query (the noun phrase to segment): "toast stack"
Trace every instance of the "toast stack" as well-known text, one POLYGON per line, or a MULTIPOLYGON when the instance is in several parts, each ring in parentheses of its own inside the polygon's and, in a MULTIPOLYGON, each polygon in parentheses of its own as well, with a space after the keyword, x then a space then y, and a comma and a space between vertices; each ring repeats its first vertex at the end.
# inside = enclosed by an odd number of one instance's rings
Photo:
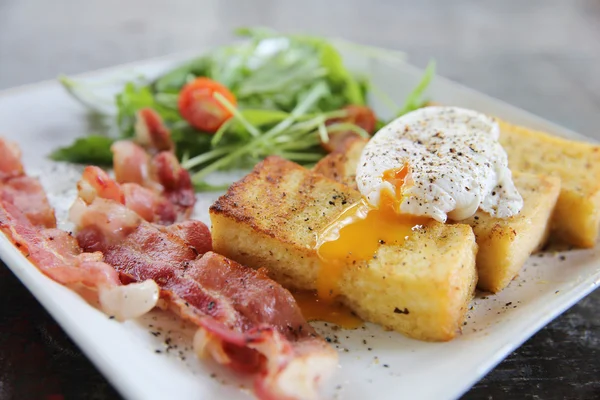
MULTIPOLYGON (((317 233, 338 216, 347 206, 360 200, 361 196, 355 189, 278 157, 272 156, 259 163, 249 175, 233 185, 210 209, 214 250, 245 265, 257 268, 266 268, 273 279, 293 290, 315 290, 321 263, 315 248, 317 233)), ((472 229, 468 225, 458 224, 450 225, 431 221, 413 234, 401 245, 381 244, 372 259, 345 266, 338 281, 339 301, 349 306, 353 312, 362 318, 417 339, 432 341, 450 340, 460 331, 477 279, 475 264, 477 247, 472 229)))

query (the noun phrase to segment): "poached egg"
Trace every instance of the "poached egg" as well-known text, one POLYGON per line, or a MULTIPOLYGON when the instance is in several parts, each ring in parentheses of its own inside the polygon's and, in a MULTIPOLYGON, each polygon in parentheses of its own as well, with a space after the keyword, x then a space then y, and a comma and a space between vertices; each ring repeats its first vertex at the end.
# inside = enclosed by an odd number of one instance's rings
POLYGON ((499 143, 499 127, 493 119, 475 111, 454 107, 426 107, 401 116, 377 132, 364 149, 357 168, 356 182, 363 199, 348 207, 317 236, 316 250, 321 260, 321 270, 317 279, 317 291, 320 298, 331 299, 337 295, 337 281, 342 277, 343 269, 360 261, 373 258, 382 244, 400 245, 415 232, 434 220, 444 223, 449 219, 459 221, 470 217, 480 208, 494 217, 507 218, 517 214, 523 206, 523 200, 514 185, 505 152, 499 143))
POLYGON ((366 145, 357 168, 357 183, 359 190, 371 207, 380 208, 389 202, 396 213, 430 217, 440 222, 446 222, 448 218, 459 221, 470 217, 480 208, 494 217, 507 218, 517 214, 523 206, 523 200, 514 185, 506 154, 498 140, 500 132, 498 124, 492 119, 475 111, 454 107, 426 107, 407 114, 395 120, 380 130, 366 145))

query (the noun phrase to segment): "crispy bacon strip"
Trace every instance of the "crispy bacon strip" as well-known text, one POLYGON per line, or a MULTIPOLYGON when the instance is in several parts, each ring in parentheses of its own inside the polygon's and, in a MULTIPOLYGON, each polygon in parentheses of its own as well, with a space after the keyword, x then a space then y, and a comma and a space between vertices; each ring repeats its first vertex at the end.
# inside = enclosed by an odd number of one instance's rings
POLYGON ((150 156, 142 147, 130 140, 122 140, 114 143, 111 148, 113 155, 113 167, 116 181, 120 183, 134 183, 151 189, 157 192, 161 191, 162 187, 150 177, 150 156))
MULTIPOLYGON (((163 213, 153 214, 158 218, 148 219, 148 212, 140 214, 148 221, 167 225, 177 221, 187 220, 191 214, 196 200, 193 186, 188 171, 181 167, 174 153, 174 145, 170 137, 170 133, 157 113, 150 109, 143 109, 137 113, 136 134, 136 144, 132 141, 121 141, 114 143, 111 149, 113 153, 113 165, 116 181, 121 184, 128 183, 136 184, 152 191, 166 200, 172 205, 172 209, 161 209, 163 213)), ((149 194, 142 194, 136 189, 137 194, 146 198, 145 203, 150 204, 149 194)), ((166 207, 162 203, 160 207, 166 207)))
POLYGON ((174 153, 168 152, 161 152, 154 156, 152 160, 153 172, 157 182, 161 184, 163 188, 163 194, 175 207, 178 213, 180 221, 188 219, 192 212, 196 201, 194 188, 188 171, 181 166, 174 153))
MULTIPOLYGON (((109 314, 121 319, 134 318, 152 309, 158 300, 158 288, 153 281, 127 287, 122 286, 117 272, 109 265, 103 262, 103 255, 99 253, 83 253, 75 238, 68 233, 55 228, 56 224, 54 213, 38 180, 25 175, 20 159, 20 152, 17 146, 0 138, 0 229, 25 256, 46 275, 57 282, 74 289, 86 299, 99 302, 102 309, 109 314)), ((106 195, 118 193, 113 185, 112 193, 108 189, 102 194, 106 195)))
POLYGON ((25 175, 24 167, 21 162, 21 153, 17 144, 6 140, 0 137, 0 180, 4 181, 6 179, 25 175))
POLYGON ((82 257, 82 252, 75 238, 65 232, 58 229, 37 230, 14 204, 1 202, 0 207, 0 228, 13 242, 18 249, 33 263, 40 266, 41 270, 51 278, 60 283, 66 285, 82 282, 90 283, 91 287, 95 281, 108 286, 119 284, 118 275, 110 265, 95 262, 102 261, 102 253, 86 254, 82 257), (79 265, 90 263, 80 270, 79 265), (74 273, 69 273, 71 268, 74 273))
POLYGON ((122 287, 118 274, 112 267, 104 262, 102 253, 83 253, 75 238, 68 233, 58 229, 40 229, 34 226, 25 215, 14 205, 8 202, 0 201, 0 228, 4 233, 23 254, 46 275, 55 281, 76 291, 85 298, 92 301, 98 300, 103 311, 121 320, 138 317, 154 307, 158 299, 158 289, 153 281, 127 287, 122 287))
POLYGON ((251 269, 210 251, 211 245, 208 228, 200 222, 192 221, 166 228, 148 223, 121 204, 108 199, 96 198, 90 205, 82 201, 76 205, 72 218, 79 230, 77 237, 80 244, 86 251, 102 251, 106 261, 121 273, 121 279, 135 281, 154 279, 161 288, 161 296, 175 313, 199 326, 194 345, 198 355, 209 355, 218 362, 240 372, 256 373, 255 392, 261 399, 291 399, 315 397, 318 384, 332 372, 337 364, 337 355, 304 319, 294 299, 288 291, 267 277, 264 272, 251 269))
POLYGON ((49 203, 45 193, 39 181, 26 175, 22 164, 20 160, 21 153, 17 145, 0 137, 0 198, 3 202, 17 205, 19 209, 29 220, 33 225, 46 228, 52 228, 56 226, 56 220, 54 212, 49 203))
POLYGON ((145 220, 163 225, 168 225, 173 223, 177 218, 177 211, 174 205, 165 197, 160 195, 153 191, 135 183, 128 183, 120 185, 108 176, 106 172, 99 168, 94 166, 89 166, 84 169, 82 178, 77 185, 80 198, 88 204, 92 202, 96 197, 100 197, 113 200, 125 205, 130 209, 134 211, 145 220))
POLYGON ((7 180, 0 185, 0 195, 3 201, 17 205, 33 225, 45 228, 52 228, 56 226, 56 218, 53 210, 49 203, 43 188, 37 179, 27 176, 21 176, 7 180))
POLYGON ((138 111, 136 118, 135 132, 138 143, 147 149, 151 152, 174 151, 175 147, 171 137, 170 131, 168 130, 159 114, 152 109, 148 108, 145 108, 138 111))
POLYGON ((133 184, 146 188, 148 192, 152 192, 155 196, 170 202, 175 213, 174 219, 165 219, 163 215, 157 215, 158 220, 148 220, 151 222, 168 224, 188 219, 192 212, 196 201, 194 189, 188 171, 182 168, 174 154, 166 151, 160 152, 151 158, 141 147, 130 141, 121 141, 113 144, 111 148, 113 155, 113 165, 116 181, 122 184, 126 183, 133 184))

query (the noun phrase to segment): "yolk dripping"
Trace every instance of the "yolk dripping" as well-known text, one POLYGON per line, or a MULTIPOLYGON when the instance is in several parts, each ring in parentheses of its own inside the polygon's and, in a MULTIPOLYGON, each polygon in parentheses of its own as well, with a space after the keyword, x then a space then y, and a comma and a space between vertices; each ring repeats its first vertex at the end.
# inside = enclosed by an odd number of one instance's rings
POLYGON ((324 321, 332 323, 346 329, 355 329, 363 325, 362 320, 353 314, 348 308, 336 303, 320 299, 315 291, 301 291, 292 294, 301 310, 303 315, 307 321, 324 321))
POLYGON ((427 222, 429 218, 396 213, 402 198, 402 191, 409 168, 404 167, 387 171, 383 174, 383 179, 393 184, 396 192, 382 191, 380 208, 376 209, 371 207, 363 200, 348 207, 330 224, 318 236, 316 249, 321 261, 320 271, 317 280, 317 291, 319 298, 325 301, 332 301, 338 293, 337 285, 345 268, 350 268, 359 261, 372 259, 381 244, 401 245, 411 234, 416 227, 427 222))
POLYGON ((380 202, 381 208, 390 208, 399 212, 399 206, 403 196, 402 191, 405 186, 412 184, 412 181, 405 179, 410 172, 410 168, 405 163, 404 167, 387 170, 382 174, 382 180, 391 184, 395 189, 394 193, 388 190, 382 191, 380 202))

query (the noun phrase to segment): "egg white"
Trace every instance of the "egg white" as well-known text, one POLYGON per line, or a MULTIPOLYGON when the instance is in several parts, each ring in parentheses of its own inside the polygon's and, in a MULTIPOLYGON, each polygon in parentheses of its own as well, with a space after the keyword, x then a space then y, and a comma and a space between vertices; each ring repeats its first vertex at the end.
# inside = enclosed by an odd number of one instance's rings
POLYGON ((505 218, 518 214, 523 205, 523 200, 514 185, 506 154, 498 140, 500 134, 498 125, 493 119, 475 111, 454 107, 426 107, 400 117, 378 131, 365 147, 358 166, 356 179, 359 190, 371 206, 379 208, 384 190, 396 197, 396 187, 383 179, 383 172, 408 166, 408 173, 401 191, 401 198, 396 198, 397 212, 420 216, 428 216, 444 223, 448 218, 457 221, 470 217, 480 208, 494 217, 505 218))

